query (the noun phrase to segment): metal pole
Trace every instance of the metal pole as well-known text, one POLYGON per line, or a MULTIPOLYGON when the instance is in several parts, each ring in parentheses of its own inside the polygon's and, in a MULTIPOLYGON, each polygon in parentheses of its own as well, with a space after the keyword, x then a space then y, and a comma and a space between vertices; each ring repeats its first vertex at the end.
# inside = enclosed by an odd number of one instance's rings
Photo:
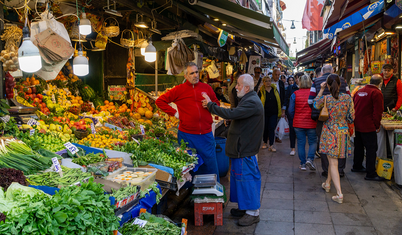
MULTIPOLYGON (((0 88, 1 86, 0 93, 0 98, 4 99, 5 97, 4 93, 5 89, 5 74, 2 66, 0 66, 0 77, 1 75, 0 84, 0 88)), ((0 27, 0 28, 1 33, 4 29, 4 14, 3 10, 1 10, 0 13, 0 20, 1 18, 0 27)), ((0 41, 0 51, 4 49, 4 46, 2 41, 0 41)), ((3 8, 3 5, 0 1, 0 9, 4 9, 3 8)), ((2 63, 0 63, 0 65, 2 65, 2 63)))
POLYGON ((155 95, 158 96, 158 55, 156 56, 155 65, 155 95))

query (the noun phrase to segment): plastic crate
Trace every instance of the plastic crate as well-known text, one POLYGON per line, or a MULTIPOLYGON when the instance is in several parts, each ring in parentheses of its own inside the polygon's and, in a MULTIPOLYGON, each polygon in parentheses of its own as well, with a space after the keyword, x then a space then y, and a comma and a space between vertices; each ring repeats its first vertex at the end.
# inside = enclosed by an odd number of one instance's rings
POLYGON ((152 174, 151 174, 141 181, 141 182, 133 184, 129 182, 127 182, 133 185, 137 185, 141 187, 141 190, 146 190, 155 180, 157 169, 147 168, 133 168, 129 167, 126 169, 119 170, 110 175, 105 178, 108 180, 112 180, 116 176, 123 173, 123 172, 128 171, 135 172, 139 171, 148 172, 152 172, 152 174))

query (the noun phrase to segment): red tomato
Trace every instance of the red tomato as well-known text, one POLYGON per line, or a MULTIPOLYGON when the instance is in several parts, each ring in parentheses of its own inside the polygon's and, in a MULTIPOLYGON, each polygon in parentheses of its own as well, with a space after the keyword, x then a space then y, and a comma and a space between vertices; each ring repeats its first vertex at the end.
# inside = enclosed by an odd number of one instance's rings
POLYGON ((37 96, 41 101, 43 99, 43 95, 42 94, 38 94, 37 96))

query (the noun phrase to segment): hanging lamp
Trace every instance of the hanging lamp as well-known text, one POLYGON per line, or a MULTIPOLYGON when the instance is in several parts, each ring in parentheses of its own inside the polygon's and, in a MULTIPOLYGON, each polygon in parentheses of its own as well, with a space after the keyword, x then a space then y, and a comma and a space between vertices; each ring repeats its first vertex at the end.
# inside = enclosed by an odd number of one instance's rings
POLYGON ((146 48, 149 44, 145 39, 143 43, 142 43, 140 51, 141 51, 141 55, 145 56, 145 50, 146 48))
POLYGON ((22 44, 18 50, 18 56, 19 66, 21 70, 28 73, 32 73, 37 71, 40 70, 42 66, 40 52, 39 54, 39 49, 34 45, 30 39, 30 34, 29 30, 27 26, 27 18, 23 30, 23 40, 22 44))
POLYGON ((150 41, 148 45, 145 49, 145 60, 148 62, 152 62, 156 61, 156 48, 152 45, 152 41, 150 41))
POLYGON ((79 22, 79 33, 83 35, 89 35, 92 31, 91 23, 89 19, 86 18, 86 13, 83 12, 82 15, 82 17, 79 22))
POLYGON ((78 76, 84 76, 88 74, 89 72, 89 66, 88 59, 84 56, 83 55, 81 44, 79 44, 78 54, 79 55, 75 57, 73 61, 73 73, 78 76))
POLYGON ((294 20, 292 20, 292 24, 290 28, 291 29, 295 29, 294 20))

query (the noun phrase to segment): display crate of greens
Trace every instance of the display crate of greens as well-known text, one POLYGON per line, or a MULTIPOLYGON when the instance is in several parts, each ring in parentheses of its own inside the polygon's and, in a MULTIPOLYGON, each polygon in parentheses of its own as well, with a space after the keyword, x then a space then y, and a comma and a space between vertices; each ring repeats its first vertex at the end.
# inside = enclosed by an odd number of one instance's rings
POLYGON ((129 185, 125 187, 121 187, 120 189, 116 190, 112 190, 112 194, 110 194, 110 199, 112 203, 112 204, 116 206, 116 209, 123 208, 127 205, 131 205, 130 203, 138 199, 139 199, 140 191, 141 187, 137 185, 133 185, 131 186, 129 185))
POLYGON ((122 184, 135 185, 137 185, 141 187, 141 189, 145 189, 154 182, 155 182, 155 178, 157 170, 158 169, 146 168, 133 168, 129 167, 125 170, 120 170, 106 177, 106 179, 115 182, 122 184))

